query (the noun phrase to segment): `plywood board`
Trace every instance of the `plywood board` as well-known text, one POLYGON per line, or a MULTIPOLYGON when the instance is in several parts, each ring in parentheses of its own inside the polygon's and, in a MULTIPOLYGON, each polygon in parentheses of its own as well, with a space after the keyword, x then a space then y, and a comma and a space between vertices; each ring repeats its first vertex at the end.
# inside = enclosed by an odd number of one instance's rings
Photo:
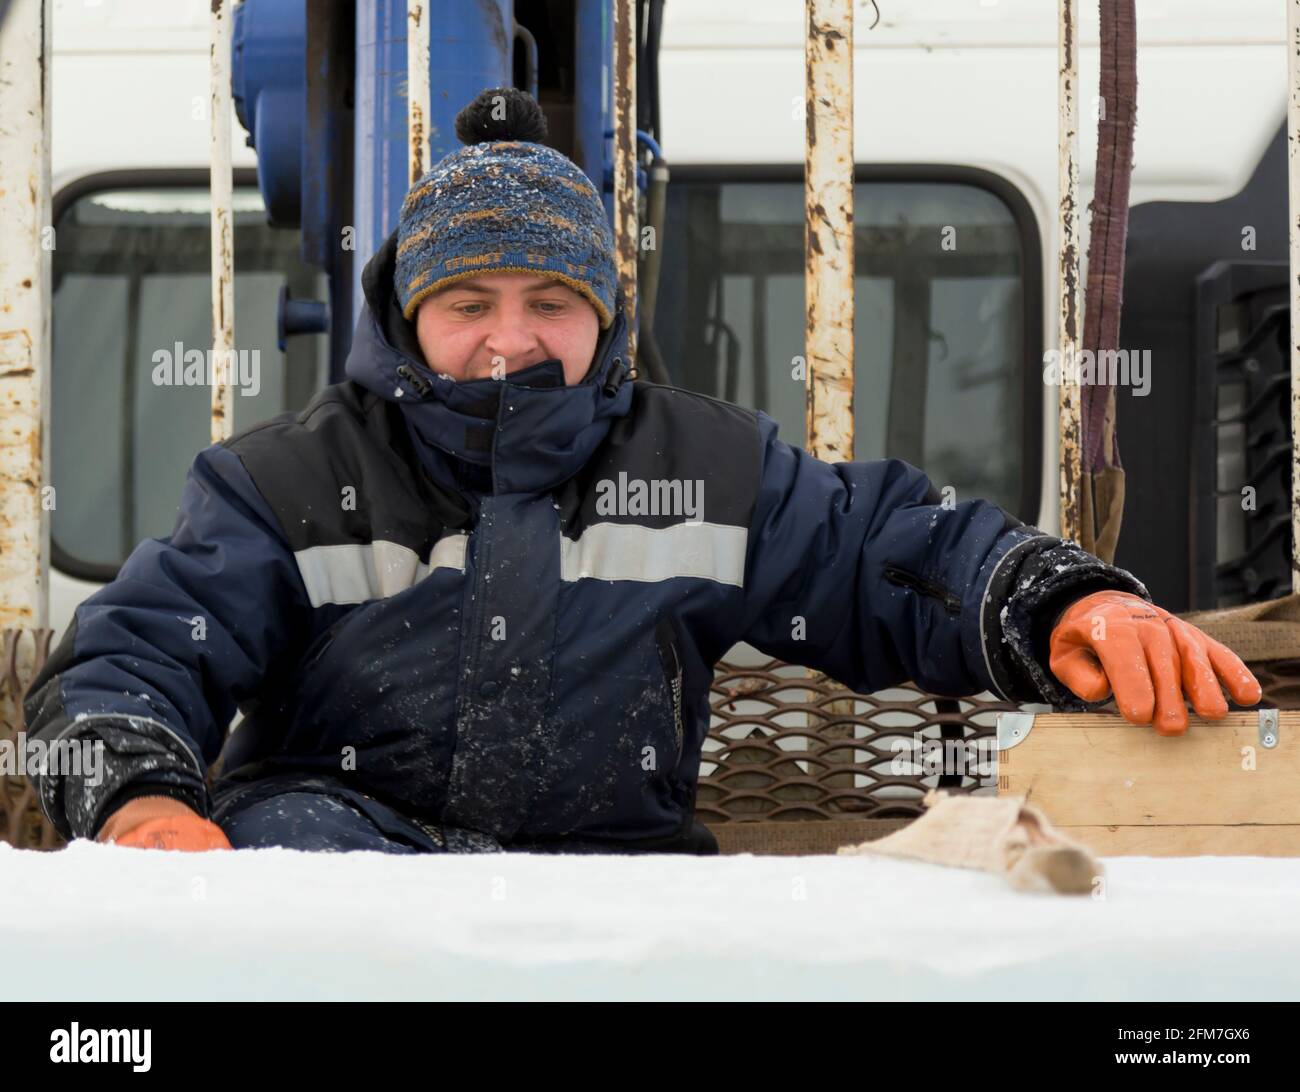
POLYGON ((1115 714, 1038 714, 1023 740, 998 753, 998 795, 1022 796, 1044 810, 1052 822, 1096 851, 1108 855, 1237 855, 1300 856, 1300 712, 1279 712, 1276 746, 1267 748, 1261 740, 1258 713, 1234 713, 1217 722, 1191 716, 1185 735, 1160 736, 1149 726, 1132 725, 1115 714))

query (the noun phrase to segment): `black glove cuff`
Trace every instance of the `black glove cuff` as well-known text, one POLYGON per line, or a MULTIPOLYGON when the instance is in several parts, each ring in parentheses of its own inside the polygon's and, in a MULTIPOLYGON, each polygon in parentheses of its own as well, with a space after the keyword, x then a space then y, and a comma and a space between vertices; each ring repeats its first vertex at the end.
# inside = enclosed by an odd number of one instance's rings
POLYGON ((994 679, 1007 700, 1048 704, 1069 711, 1096 711, 1111 701, 1085 702, 1056 680, 1049 667, 1051 632, 1061 612, 1078 599, 1102 589, 1131 593, 1151 602, 1151 596, 1144 584, 1128 571, 1106 563, 1073 542, 1045 535, 1034 538, 1014 564, 1003 567, 995 575, 995 587, 989 588, 993 608, 987 613, 985 642, 994 679))

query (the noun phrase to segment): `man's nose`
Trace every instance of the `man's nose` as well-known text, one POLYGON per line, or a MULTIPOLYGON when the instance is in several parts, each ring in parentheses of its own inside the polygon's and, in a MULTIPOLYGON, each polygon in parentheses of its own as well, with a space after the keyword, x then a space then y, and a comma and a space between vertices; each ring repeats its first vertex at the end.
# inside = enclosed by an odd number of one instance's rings
POLYGON ((538 346, 537 337, 531 329, 526 316, 502 311, 496 319, 485 340, 485 347, 494 358, 502 357, 507 365, 520 362, 526 355, 535 351, 538 346))

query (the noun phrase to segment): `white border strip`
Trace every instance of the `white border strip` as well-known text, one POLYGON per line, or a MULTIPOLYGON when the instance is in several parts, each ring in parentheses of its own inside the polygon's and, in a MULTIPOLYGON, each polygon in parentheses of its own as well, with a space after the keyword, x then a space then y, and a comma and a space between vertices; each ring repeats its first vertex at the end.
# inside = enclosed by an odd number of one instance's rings
POLYGON ((682 577, 706 579, 743 588, 748 531, 745 527, 698 522, 677 524, 664 528, 648 528, 636 525, 599 523, 588 526, 577 541, 561 538, 561 579, 566 582, 590 579, 653 582, 682 577))
POLYGON ((468 534, 461 532, 442 536, 435 545, 426 565, 414 550, 391 541, 377 540, 368 544, 345 544, 314 546, 294 553, 312 607, 328 604, 354 604, 391 596, 411 587, 435 569, 446 568, 464 571, 468 534))

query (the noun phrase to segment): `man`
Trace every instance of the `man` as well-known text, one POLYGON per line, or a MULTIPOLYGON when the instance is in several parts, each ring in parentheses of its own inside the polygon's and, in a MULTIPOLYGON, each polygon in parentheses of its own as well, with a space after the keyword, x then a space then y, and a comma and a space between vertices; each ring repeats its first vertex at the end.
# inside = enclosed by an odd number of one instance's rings
POLYGON ((200 452, 191 467, 173 536, 140 544, 116 580, 86 601, 26 698, 27 721, 37 738, 101 739, 110 756, 100 785, 72 775, 38 777, 40 805, 61 834, 178 850, 265 846, 419 852, 498 849, 717 852, 693 812, 713 664, 739 640, 868 692, 911 679, 931 691, 958 696, 991 689, 1009 699, 1084 709, 1112 694, 1128 720, 1171 734, 1186 729, 1185 694, 1203 717, 1227 714, 1220 681, 1241 705, 1259 701, 1259 685, 1232 652, 1155 606, 1138 579, 975 498, 946 508, 924 473, 899 460, 827 465, 780 441, 770 417, 689 392, 627 380, 626 331, 602 200, 575 164, 545 145, 542 112, 526 94, 501 88, 482 93, 456 120, 463 147, 442 160, 407 194, 397 230, 363 270, 366 303, 342 383, 320 392, 303 412, 283 415, 200 452), (222 777, 204 780, 220 753, 222 777), (236 707, 245 718, 227 738, 236 707))

